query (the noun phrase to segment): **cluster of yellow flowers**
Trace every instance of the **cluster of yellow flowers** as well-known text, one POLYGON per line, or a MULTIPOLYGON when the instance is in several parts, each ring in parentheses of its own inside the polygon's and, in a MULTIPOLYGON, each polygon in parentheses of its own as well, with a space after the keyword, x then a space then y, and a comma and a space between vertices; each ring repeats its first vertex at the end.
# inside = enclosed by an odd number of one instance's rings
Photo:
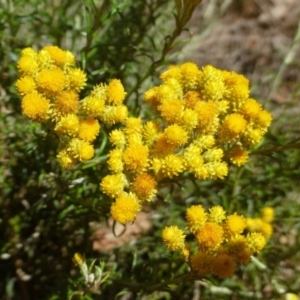
POLYGON ((270 238, 273 232, 273 228, 272 223, 274 219, 274 215, 275 213, 273 208, 271 207, 264 207, 261 212, 261 217, 259 218, 247 218, 246 220, 247 226, 247 230, 251 232, 259 232, 263 234, 267 239, 270 238))
POLYGON ((65 51, 56 46, 46 46, 37 52, 31 48, 26 48, 22 50, 20 58, 18 62, 18 67, 20 78, 16 83, 16 87, 19 93, 22 97, 22 113, 35 121, 42 123, 59 136, 60 142, 60 148, 57 156, 61 163, 65 167, 72 167, 77 160, 84 161, 91 159, 94 155, 94 149, 92 144, 100 130, 100 125, 98 119, 104 122, 111 124, 125 120, 128 114, 127 107, 122 104, 126 94, 120 80, 114 79, 107 85, 103 84, 97 85, 87 97, 80 101, 79 93, 86 85, 86 75, 84 71, 75 67, 75 56, 69 51, 65 51))
POLYGON ((180 66, 173 66, 159 77, 164 82, 159 86, 151 88, 144 95, 145 101, 151 104, 158 115, 157 119, 143 123, 141 119, 131 117, 126 119, 124 128, 115 130, 110 133, 110 140, 114 147, 109 153, 108 166, 112 173, 103 178, 101 185, 102 191, 109 196, 116 199, 111 209, 112 216, 117 221, 123 223, 133 221, 143 201, 150 201, 155 197, 159 181, 177 176, 183 173, 193 174, 197 179, 222 179, 228 174, 228 162, 239 166, 247 162, 249 148, 259 142, 270 124, 272 117, 257 101, 249 97, 249 82, 245 77, 234 72, 223 71, 208 65, 200 70, 195 63, 186 63, 180 66))
POLYGON ((266 244, 266 239, 262 233, 253 231, 243 234, 247 226, 247 221, 245 217, 235 213, 227 216, 225 210, 220 206, 213 206, 208 212, 200 205, 194 205, 186 210, 186 224, 187 228, 194 236, 197 244, 196 251, 193 251, 192 246, 185 242, 186 235, 183 230, 175 226, 165 227, 162 233, 162 238, 165 244, 170 251, 179 250, 189 264, 193 272, 202 277, 213 274, 221 278, 226 278, 233 275, 238 264, 245 264, 249 262, 252 255, 262 250, 266 244))

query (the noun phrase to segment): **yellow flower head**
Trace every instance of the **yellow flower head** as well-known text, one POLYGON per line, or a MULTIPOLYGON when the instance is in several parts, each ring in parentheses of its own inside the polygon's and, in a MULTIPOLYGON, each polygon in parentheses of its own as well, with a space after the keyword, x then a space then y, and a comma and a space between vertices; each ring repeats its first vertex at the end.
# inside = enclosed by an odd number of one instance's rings
POLYGON ((239 112, 241 114, 248 120, 255 118, 259 113, 262 109, 261 108, 261 104, 260 104, 254 99, 250 98, 248 99, 247 99, 241 108, 239 112))
POLYGON ((174 147, 178 147, 182 146, 187 143, 188 138, 188 134, 181 126, 174 124, 175 125, 171 125, 166 128, 163 135, 167 142, 168 143, 172 145, 174 145, 174 147))
POLYGON ((266 222, 263 222, 261 226, 260 231, 266 239, 270 238, 273 233, 273 228, 271 224, 266 222))
POLYGON ((124 174, 121 173, 117 173, 119 174, 108 175, 103 178, 100 184, 101 189, 103 192, 104 193, 109 196, 115 198, 121 195, 126 185, 126 178, 124 174))
POLYGON ((85 72, 82 70, 78 68, 74 68, 76 69, 70 69, 68 75, 68 85, 69 89, 72 89, 78 92, 84 88, 85 87, 87 78, 85 72))
POLYGON ((129 145, 124 151, 123 156, 124 168, 128 170, 135 173, 140 173, 144 171, 148 165, 148 160, 149 150, 147 146, 132 144, 134 145, 129 145))
POLYGON ((195 90, 197 89, 199 85, 199 81, 200 71, 195 63, 189 62, 183 63, 185 64, 180 65, 180 70, 182 75, 182 79, 180 83, 185 91, 191 90, 195 90))
POLYGON ((26 75, 31 76, 37 73, 38 69, 38 64, 36 60, 37 59, 32 56, 26 55, 22 55, 18 61, 18 70, 21 75, 26 75))
POLYGON ((160 94, 159 96, 158 91, 160 87, 154 87, 152 88, 151 88, 144 93, 144 98, 145 102, 147 102, 151 104, 154 108, 158 108, 157 107, 160 103, 160 94))
POLYGON ((150 175, 146 173, 141 173, 143 174, 138 175, 134 181, 132 185, 133 191, 137 196, 140 200, 152 201, 157 192, 157 183, 155 179, 150 175))
POLYGON ((203 277, 208 275, 211 274, 211 265, 214 258, 214 256, 210 253, 199 251, 197 253, 191 256, 190 260, 190 264, 192 271, 203 277))
POLYGON ((137 214, 140 209, 140 205, 137 200, 133 195, 129 194, 128 195, 124 194, 124 195, 119 196, 116 200, 111 206, 110 212, 114 220, 120 223, 124 224, 128 222, 133 222, 135 219, 137 214))
POLYGON ((248 245, 248 246, 253 253, 261 251, 265 246, 266 244, 266 239, 263 235, 262 233, 253 232, 248 234, 247 234, 246 238, 248 245))
POLYGON ((65 85, 65 81, 66 79, 64 74, 62 70, 58 69, 49 69, 51 70, 44 69, 37 75, 36 80, 37 88, 46 95, 48 96, 52 96, 60 92, 64 89, 65 85))
POLYGON ((227 218, 225 228, 226 226, 226 231, 229 231, 229 234, 239 234, 243 232, 246 227, 246 221, 244 217, 236 214, 236 213, 233 214, 228 216, 227 218))
POLYGON ((234 164, 238 166, 240 166, 246 163, 247 162, 249 157, 248 154, 247 150, 240 146, 235 146, 231 148, 228 154, 228 157, 230 161, 234 164))
POLYGON ((65 114, 76 113, 79 105, 79 98, 78 94, 71 90, 67 91, 63 91, 56 95, 56 100, 54 104, 55 109, 61 113, 61 114, 65 114))
POLYGON ((130 117, 126 119, 124 131, 127 137, 131 135, 137 134, 141 134, 142 132, 143 127, 142 126, 142 122, 141 118, 138 118, 130 117))
POLYGON ((248 246, 247 240, 243 235, 239 235, 237 234, 233 236, 232 236, 228 242, 228 253, 239 263, 248 263, 250 260, 251 256, 253 253, 248 246))
POLYGON ((197 113, 193 110, 189 109, 185 109, 182 113, 180 118, 177 123, 178 123, 178 125, 182 126, 182 128, 188 132, 190 132, 198 126, 198 117, 197 113))
POLYGON ((264 207, 261 211, 261 216, 263 220, 264 221, 270 223, 274 220, 274 216, 275 212, 273 208, 271 207, 264 207))
POLYGON ((114 129, 116 130, 111 131, 109 135, 109 139, 112 144, 116 147, 121 149, 125 149, 124 148, 126 144, 126 140, 124 132, 118 129, 114 129))
POLYGON ((189 91, 184 95, 185 107, 190 109, 194 109, 195 105, 202 100, 199 93, 195 91, 189 91))
POLYGON ((207 222, 198 230, 196 234, 196 238, 198 243, 198 248, 202 251, 211 251, 217 249, 224 240, 224 233, 222 227, 216 223, 211 222, 207 222))
POLYGON ((30 93, 25 96, 22 101, 22 114, 25 115, 31 119, 35 121, 42 122, 46 120, 47 118, 47 113, 51 102, 40 94, 36 93, 30 93))
POLYGON ((16 82, 16 87, 20 95, 25 95, 34 92, 36 86, 35 82, 32 77, 26 76, 25 76, 21 78, 16 82))
POLYGON ((256 117, 256 121, 255 119, 257 125, 263 128, 266 128, 270 126, 272 120, 272 116, 271 115, 268 111, 264 110, 261 110, 256 117))
POLYGON ((79 118, 74 114, 70 114, 61 118, 57 124, 55 128, 55 131, 60 134, 67 134, 72 136, 76 136, 78 132, 79 126, 79 118))
POLYGON ((184 167, 184 162, 182 158, 176 155, 170 154, 163 159, 162 164, 161 171, 163 176, 165 177, 172 178, 175 176, 177 176, 183 171, 184 167))
POLYGON ((52 46, 51 45, 43 47, 43 50, 47 51, 50 55, 56 66, 62 68, 66 65, 71 65, 75 63, 75 59, 74 55, 70 52, 69 51, 65 51, 56 46, 52 46))
POLYGON ((220 148, 213 148, 209 149, 202 154, 203 158, 205 162, 217 162, 221 160, 223 156, 223 150, 220 148))
POLYGON ((206 223, 207 219, 207 215, 202 205, 193 205, 186 210, 186 216, 187 226, 189 230, 193 233, 195 233, 206 223))
POLYGON ((176 226, 168 226, 170 227, 165 227, 163 231, 162 232, 162 238, 165 244, 170 251, 180 250, 184 248, 185 246, 184 242, 185 240, 185 235, 183 231, 176 226))
POLYGON ((147 145, 152 145, 154 142, 158 134, 159 128, 159 124, 153 121, 149 121, 145 123, 143 127, 143 136, 147 145))
POLYGON ((181 82, 182 78, 182 74, 179 66, 170 65, 167 70, 160 75, 160 79, 165 82, 166 81, 169 79, 175 79, 179 82, 181 82))
POLYGON ((83 140, 77 139, 72 139, 69 146, 71 151, 72 152, 73 152, 75 157, 79 159, 79 161, 86 161, 90 159, 94 156, 94 150, 93 146, 89 143, 83 140))
POLYGON ((122 104, 125 98, 126 94, 126 93, 122 84, 120 80, 116 79, 112 79, 107 88, 107 100, 109 104, 120 105, 122 104))
POLYGON ((107 161, 108 167, 112 172, 117 173, 121 173, 123 170, 123 164, 122 157, 123 153, 122 149, 114 149, 110 151, 108 155, 109 159, 107 161))
POLYGON ((59 161, 62 166, 62 167, 67 168, 71 168, 75 163, 76 159, 65 149, 62 150, 58 152, 57 157, 59 161))
POLYGON ((78 136, 82 139, 89 142, 94 141, 100 130, 100 126, 99 122, 95 119, 91 118, 87 118, 89 119, 81 120, 79 126, 78 136))
POLYGON ((226 217, 226 213, 222 207, 220 206, 213 206, 213 207, 209 209, 208 221, 209 220, 211 222, 218 223, 218 224, 222 222, 226 217))
POLYGON ((154 156, 159 157, 164 157, 169 154, 173 153, 174 149, 175 149, 175 145, 168 142, 166 138, 163 134, 159 134, 161 135, 158 135, 154 146, 152 151, 154 156))
POLYGON ((194 110, 197 114, 198 118, 198 125, 201 130, 207 129, 213 122, 218 113, 218 109, 217 105, 213 102, 207 102, 201 101, 196 104, 194 110))
POLYGON ((104 110, 104 99, 94 96, 89 96, 85 98, 84 98, 81 104, 83 112, 91 117, 101 117, 104 110))
POLYGON ((128 110, 126 106, 124 105, 120 105, 116 106, 105 106, 103 111, 100 117, 102 121, 107 123, 111 125, 116 123, 124 121, 127 118, 128 114, 128 110))
POLYGON ((246 128, 247 123, 243 116, 239 114, 229 114, 225 119, 219 131, 220 138, 224 141, 230 141, 237 137, 238 137, 238 135, 244 132, 246 128))
POLYGON ((158 108, 160 112, 162 117, 169 123, 173 123, 177 120, 178 120, 182 112, 184 107, 183 104, 184 103, 182 100, 176 99, 166 99, 162 100, 161 104, 158 108))
POLYGON ((213 274, 223 279, 227 278, 233 275, 235 271, 236 267, 236 263, 233 258, 233 257, 227 254, 221 254, 214 258, 211 264, 211 269, 213 274))

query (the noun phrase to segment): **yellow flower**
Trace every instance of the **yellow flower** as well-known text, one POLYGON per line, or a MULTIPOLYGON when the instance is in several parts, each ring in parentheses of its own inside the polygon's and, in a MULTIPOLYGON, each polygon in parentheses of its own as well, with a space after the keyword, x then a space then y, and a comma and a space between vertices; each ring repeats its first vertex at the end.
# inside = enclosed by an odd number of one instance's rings
POLYGON ((162 238, 169 251, 182 250, 185 246, 184 242, 185 240, 185 235, 183 231, 176 226, 168 226, 170 227, 165 227, 163 231, 162 232, 162 238))
POLYGON ((247 99, 241 108, 239 112, 239 113, 243 115, 247 120, 255 118, 259 113, 261 110, 261 104, 260 104, 254 99, 250 98, 248 99, 247 99))
POLYGON ((126 93, 122 84, 120 80, 116 79, 112 79, 107 88, 107 97, 109 105, 111 103, 115 105, 121 105, 125 99, 126 93))
POLYGON ((75 63, 75 59, 74 55, 70 52, 69 51, 65 51, 56 46, 54 46, 48 45, 50 46, 46 46, 42 49, 48 52, 53 60, 56 66, 63 68, 66 65, 71 65, 75 63))
POLYGON ((122 149, 124 148, 126 144, 126 140, 124 132, 118 129, 114 129, 116 130, 111 131, 109 135, 109 139, 112 144, 116 147, 122 149))
POLYGON ((227 278, 233 275, 235 271, 236 266, 236 262, 234 261, 233 257, 227 254, 222 254, 220 255, 219 255, 212 260, 211 267, 212 273, 219 277, 223 279, 227 278))
POLYGON ((189 230, 193 233, 195 233, 206 223, 207 219, 207 215, 202 205, 194 205, 192 206, 186 210, 186 216, 187 226, 189 230))
POLYGON ((226 217, 226 213, 222 207, 220 206, 213 206, 213 207, 209 209, 209 213, 208 218, 210 222, 221 223, 226 217))
POLYGON ((124 132, 128 138, 131 135, 137 134, 141 134, 142 132, 143 127, 142 126, 142 122, 141 118, 138 118, 131 117, 127 118, 125 123, 124 132))
POLYGON ((189 91, 184 95, 185 107, 190 109, 194 109, 195 105, 202 100, 199 93, 195 91, 189 91))
POLYGON ((117 174, 109 175, 108 175, 103 178, 100 184, 101 189, 103 192, 104 193, 109 196, 115 198, 122 194, 124 189, 126 185, 126 178, 124 174, 120 173, 117 174))
POLYGON ((76 136, 78 132, 79 126, 79 118, 74 114, 70 114, 61 118, 57 124, 55 128, 55 131, 60 134, 68 134, 74 136, 76 136))
POLYGON ((187 131, 188 132, 190 132, 198 126, 198 116, 196 112, 190 109, 185 109, 182 113, 180 117, 177 122, 178 124, 179 125, 183 127, 183 129, 187 131))
POLYGON ((207 276, 207 275, 211 274, 211 264, 214 258, 214 256, 210 253, 199 251, 197 253, 191 256, 190 260, 190 264, 192 271, 203 277, 207 276))
POLYGON ((238 137, 238 135, 244 132, 246 128, 247 123, 243 116, 239 114, 229 114, 225 119, 223 123, 220 127, 219 133, 221 140, 226 141, 230 141, 237 137, 238 137))
POLYGON ((265 132, 260 129, 247 128, 246 133, 245 131, 244 136, 243 143, 245 143, 247 145, 254 145, 260 142, 264 133, 265 132))
POLYGON ((273 208, 271 207, 264 207, 261 212, 262 219, 266 222, 270 223, 274 220, 274 216, 275 212, 273 208))
POLYGON ((41 122, 45 121, 47 118, 47 113, 51 102, 40 94, 36 93, 30 93, 25 96, 22 101, 22 114, 27 116, 31 119, 36 121, 41 122))
POLYGON ((149 150, 147 146, 132 144, 125 148, 123 155, 123 158, 124 166, 126 169, 135 173, 140 173, 144 171, 148 165, 148 158, 149 150))
POLYGON ((266 244, 266 240, 262 233, 261 233, 254 232, 247 234, 246 238, 249 249, 255 253, 260 251, 264 248, 266 244))
POLYGON ((76 159, 71 155, 70 155, 66 149, 64 149, 60 151, 59 152, 57 155, 58 160, 59 160, 61 165, 65 168, 71 168, 75 163, 76 159))
POLYGON ((163 134, 165 138, 168 143, 175 146, 176 147, 178 147, 182 146, 187 143, 188 138, 188 134, 181 126, 174 124, 175 125, 171 125, 166 128, 163 134))
POLYGON ((259 112, 255 120, 257 125, 261 126, 262 128, 266 128, 270 126, 272 120, 272 116, 271 115, 268 111, 264 110, 263 110, 259 112))
POLYGON ((16 82, 16 87, 20 95, 25 95, 34 92, 36 86, 35 82, 32 77, 26 76, 25 76, 21 78, 16 82))
POLYGON ((79 98, 78 94, 71 90, 67 91, 63 91, 56 95, 56 99, 54 105, 55 109, 56 109, 63 114, 65 114, 76 113, 79 105, 79 98))
POLYGON ((18 61, 18 69, 20 74, 22 75, 26 75, 31 76, 37 73, 38 69, 38 64, 35 58, 31 56, 27 55, 22 55, 18 61))
POLYGON ((124 195, 119 196, 116 200, 111 206, 110 212, 114 220, 120 223, 124 224, 128 222, 133 222, 135 219, 137 214, 140 209, 140 205, 137 200, 133 195, 129 194, 128 195, 124 194, 124 195))
POLYGON ((150 146, 151 145, 153 144, 158 134, 159 128, 159 124, 153 121, 149 121, 145 123, 143 127, 143 136, 145 140, 145 143, 150 146))
POLYGON ((85 72, 82 70, 78 68, 74 68, 76 69, 70 69, 68 73, 68 88, 77 92, 78 92, 84 88, 85 87, 87 78, 85 72))
POLYGON ((86 141, 90 142, 96 139, 96 137, 98 134, 100 130, 100 126, 99 122, 95 119, 91 118, 89 118, 85 120, 81 120, 79 126, 78 136, 82 139, 86 141))
POLYGON ((175 176, 177 176, 182 172, 184 168, 184 164, 183 159, 176 155, 171 154, 169 155, 168 155, 163 159, 161 169, 162 175, 165 177, 172 178, 175 176))
POLYGON ((228 230, 229 232, 229 234, 239 234, 243 232, 246 227, 246 221, 244 217, 236 214, 236 213, 233 214, 228 216, 225 223, 226 231, 228 230))
POLYGON ((144 93, 144 100, 149 103, 155 108, 160 104, 160 94, 159 96, 158 91, 160 87, 154 87, 152 88, 151 88, 144 93))
POLYGON ((247 240, 244 236, 237 234, 233 236, 228 240, 228 252, 234 259, 236 261, 239 263, 248 263, 250 260, 253 253, 248 246, 247 240))
POLYGON ((182 73, 181 72, 180 67, 174 65, 170 65, 169 67, 168 65, 168 70, 164 71, 160 76, 160 79, 165 82, 166 81, 169 79, 175 79, 179 82, 181 82, 182 77, 182 73))
POLYGON ((75 158, 79 159, 79 161, 85 161, 91 159, 94 155, 94 149, 92 145, 91 145, 87 142, 80 139, 75 138, 70 141, 67 150, 71 152, 75 158))
POLYGON ((271 224, 266 222, 263 222, 261 226, 260 231, 266 239, 270 238, 273 233, 273 228, 271 224))
POLYGON ((100 117, 102 121, 107 123, 111 125, 116 123, 124 121, 127 118, 128 114, 128 110, 126 106, 124 105, 121 105, 117 106, 105 106, 103 111, 100 117))
POLYGON ((121 173, 123 170, 123 163, 122 159, 123 151, 120 149, 114 149, 109 152, 108 157, 107 163, 110 170, 115 173, 121 173))
POLYGON ((184 107, 183 105, 183 101, 178 99, 165 99, 163 100, 162 100, 161 104, 158 108, 160 112, 162 117, 169 123, 173 123, 177 120, 178 120, 182 112, 184 107))
POLYGON ((91 117, 101 117, 104 110, 104 99, 94 96, 89 96, 85 98, 84 98, 81 104, 82 105, 82 109, 85 114, 90 116, 91 117))
POLYGON ((223 156, 223 150, 220 148, 213 148, 209 149, 202 154, 203 158, 205 162, 216 162, 221 160, 223 156))
POLYGON ((133 192, 135 193, 140 200, 152 201, 155 196, 157 192, 157 183, 155 179, 150 175, 146 173, 144 173, 137 176, 132 185, 133 192))
POLYGON ((200 153, 201 153, 199 147, 193 144, 190 144, 184 151, 183 153, 184 163, 187 171, 194 173, 198 169, 202 167, 203 163, 203 158, 200 153))
POLYGON ((154 157, 164 157, 169 154, 173 153, 175 146, 172 144, 168 143, 167 139, 166 138, 163 134, 159 134, 161 135, 158 135, 154 146, 152 152, 154 157))
POLYGON ((216 223, 211 222, 207 222, 198 230, 196 234, 196 238, 198 243, 198 248, 202 251, 211 251, 217 249, 224 240, 224 233, 222 227, 216 223))
POLYGON ((36 80, 37 88, 46 95, 49 96, 53 96, 53 95, 62 91, 65 85, 65 76, 62 70, 58 69, 54 69, 48 70, 44 69, 37 75, 36 80))
POLYGON ((238 166, 240 166, 244 164, 248 161, 249 158, 248 153, 243 147, 239 146, 233 146, 229 151, 228 156, 230 161, 234 164, 238 166))
POLYGON ((217 105, 213 102, 207 102, 201 101, 196 104, 194 110, 197 114, 198 118, 198 125, 201 130, 207 129, 213 122, 218 113, 218 109, 217 105))
POLYGON ((185 64, 180 65, 180 70, 182 75, 181 80, 180 82, 184 90, 195 90, 197 89, 199 85, 199 81, 200 71, 195 63, 189 62, 183 63, 185 64))

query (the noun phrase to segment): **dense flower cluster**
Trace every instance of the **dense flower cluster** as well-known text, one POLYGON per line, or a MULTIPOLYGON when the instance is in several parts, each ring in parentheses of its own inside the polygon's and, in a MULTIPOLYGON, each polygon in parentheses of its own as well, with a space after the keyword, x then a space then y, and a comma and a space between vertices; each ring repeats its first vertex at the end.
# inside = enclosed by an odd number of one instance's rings
POLYGON ((95 87, 91 93, 87 97, 80 101, 79 92, 86 86, 86 75, 84 71, 75 67, 75 57, 71 52, 63 50, 56 46, 47 46, 37 52, 30 48, 23 49, 18 63, 18 67, 20 78, 16 83, 16 87, 19 93, 22 97, 22 113, 33 120, 42 123, 50 129, 55 131, 60 140, 60 149, 57 156, 64 167, 72 167, 76 160, 83 161, 91 159, 94 154, 94 149, 91 143, 94 141, 100 130, 100 125, 98 119, 104 122, 111 124, 122 121, 128 117, 127 107, 122 104, 126 94, 120 81, 115 79, 110 82, 109 85, 101 84, 95 87))
POLYGON ((259 218, 247 218, 246 220, 247 226, 247 230, 251 232, 259 232, 263 234, 266 238, 270 238, 273 232, 273 228, 272 223, 274 219, 274 215, 275 213, 273 208, 271 207, 264 207, 261 212, 261 217, 259 218))
POLYGON ((252 255, 262 250, 266 244, 266 239, 262 233, 254 231, 246 233, 247 221, 244 217, 235 213, 227 216, 225 210, 220 206, 215 206, 207 211, 200 205, 194 205, 186 210, 186 221, 187 229, 193 234, 196 241, 195 252, 191 246, 185 242, 185 235, 184 231, 175 226, 165 227, 162 233, 162 238, 165 244, 170 251, 179 250, 189 264, 193 272, 204 277, 212 274, 222 278, 226 278, 233 275, 238 264, 245 264, 249 262, 252 255))
MULTIPOLYGON (((190 173, 198 179, 222 179, 228 174, 228 164, 242 165, 247 162, 249 149, 260 141, 271 122, 271 115, 255 100, 249 97, 249 82, 245 77, 236 73, 217 69, 209 65, 200 69, 193 63, 186 63, 180 66, 173 66, 160 76, 163 83, 146 91, 144 97, 146 102, 151 104, 158 115, 157 119, 142 123, 142 119, 130 117, 125 120, 124 128, 115 130, 110 133, 110 141, 114 147, 109 154, 108 165, 110 170, 113 174, 105 177, 101 183, 102 192, 113 198, 130 194, 140 204, 144 201, 150 201, 155 197, 159 182, 163 179, 171 179, 184 173, 190 173)), ((116 221, 124 220, 120 209, 114 216, 116 221)), ((129 222, 135 218, 127 218, 129 222)))

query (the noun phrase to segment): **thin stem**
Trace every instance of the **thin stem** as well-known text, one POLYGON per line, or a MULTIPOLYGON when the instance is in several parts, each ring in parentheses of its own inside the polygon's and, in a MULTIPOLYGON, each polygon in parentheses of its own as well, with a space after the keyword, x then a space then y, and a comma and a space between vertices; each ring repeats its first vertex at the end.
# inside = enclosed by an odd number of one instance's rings
POLYGON ((277 152, 294 149, 300 149, 300 142, 295 142, 297 143, 292 143, 280 146, 276 146, 268 148, 269 149, 256 150, 251 152, 250 155, 257 155, 255 154, 267 155, 271 154, 275 152, 277 152))

